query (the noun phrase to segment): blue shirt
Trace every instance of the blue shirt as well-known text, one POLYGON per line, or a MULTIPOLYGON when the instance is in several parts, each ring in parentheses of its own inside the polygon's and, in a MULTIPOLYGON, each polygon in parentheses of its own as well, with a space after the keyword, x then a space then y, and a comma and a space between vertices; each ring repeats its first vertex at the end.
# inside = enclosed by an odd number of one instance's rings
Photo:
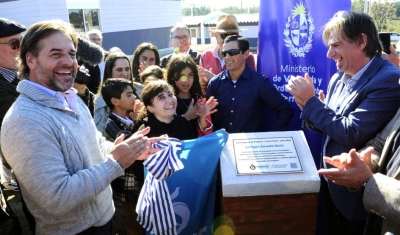
POLYGON ((259 132, 264 131, 262 123, 268 121, 264 114, 265 109, 268 105, 277 115, 273 130, 280 131, 286 130, 294 114, 294 110, 289 103, 273 85, 266 76, 258 73, 250 68, 246 65, 245 69, 239 79, 234 83, 230 77, 227 69, 210 80, 207 89, 207 98, 214 96, 218 101, 217 111, 212 119, 215 130, 223 128, 229 133, 254 132, 259 132))

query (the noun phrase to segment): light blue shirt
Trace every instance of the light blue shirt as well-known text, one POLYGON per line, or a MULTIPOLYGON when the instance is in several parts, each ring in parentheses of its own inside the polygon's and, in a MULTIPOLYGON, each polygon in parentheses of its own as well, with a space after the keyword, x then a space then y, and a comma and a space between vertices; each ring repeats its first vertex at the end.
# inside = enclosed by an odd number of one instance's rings
POLYGON ((377 56, 375 56, 365 65, 352 77, 350 75, 344 74, 341 80, 345 85, 347 89, 347 91, 349 91, 353 88, 356 83, 360 78, 364 72, 368 69, 369 66, 375 58, 377 56))

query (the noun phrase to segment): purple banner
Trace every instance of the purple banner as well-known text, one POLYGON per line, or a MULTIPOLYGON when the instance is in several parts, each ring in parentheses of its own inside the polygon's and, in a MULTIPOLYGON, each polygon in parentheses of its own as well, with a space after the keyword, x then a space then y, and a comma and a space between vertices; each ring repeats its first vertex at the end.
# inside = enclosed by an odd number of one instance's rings
MULTIPOLYGON (((292 96, 286 91, 285 86, 288 80, 291 75, 299 75, 303 76, 307 72, 312 77, 316 90, 316 95, 318 95, 319 90, 323 90, 325 94, 330 77, 337 71, 334 61, 326 57, 327 49, 322 40, 322 31, 323 27, 336 12, 340 10, 351 11, 351 0, 345 0, 326 1, 304 0, 270 0, 266 1, 262 0, 260 4, 259 36, 258 49, 257 69, 260 73, 265 74, 276 87, 290 102, 295 109, 296 113, 290 125, 290 130, 301 130, 300 110, 296 104, 292 96)), ((304 130, 305 135, 317 166, 319 166, 322 140, 320 135, 304 130)), ((266 111, 268 117, 272 118, 275 116, 271 110, 266 111)), ((273 122, 267 121, 272 125, 273 122)))

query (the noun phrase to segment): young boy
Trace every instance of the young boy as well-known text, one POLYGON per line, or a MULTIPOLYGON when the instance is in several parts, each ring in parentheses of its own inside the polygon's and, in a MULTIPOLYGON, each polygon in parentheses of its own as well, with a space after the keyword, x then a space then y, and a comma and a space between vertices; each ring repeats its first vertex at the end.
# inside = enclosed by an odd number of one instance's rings
MULTIPOLYGON (((135 103, 136 97, 132 88, 132 82, 126 79, 110 78, 103 85, 101 92, 105 102, 110 110, 104 133, 103 134, 107 140, 114 141, 122 132, 126 136, 133 133, 134 122, 128 113, 133 110, 135 110, 135 103)), ((136 232, 133 234, 145 234, 145 230, 137 223, 136 219, 137 215, 134 208, 135 208, 139 194, 144 182, 143 164, 143 160, 136 160, 131 166, 125 169, 125 175, 114 180, 111 184, 113 191, 114 198, 121 201, 126 223, 127 232, 134 231, 136 232)))
POLYGON ((132 110, 134 110, 135 103, 136 97, 132 88, 132 82, 126 79, 110 78, 104 83, 102 88, 101 93, 105 102, 110 109, 110 113, 107 122, 105 130, 103 134, 108 141, 114 141, 117 137, 120 132, 127 133, 131 131, 134 124, 134 122, 128 114, 132 110))

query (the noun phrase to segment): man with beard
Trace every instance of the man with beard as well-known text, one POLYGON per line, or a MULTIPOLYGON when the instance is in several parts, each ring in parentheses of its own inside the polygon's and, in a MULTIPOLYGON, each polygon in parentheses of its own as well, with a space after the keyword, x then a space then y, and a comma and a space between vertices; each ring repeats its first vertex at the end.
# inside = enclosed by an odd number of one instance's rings
POLYGON ((97 130, 83 101, 76 96, 76 91, 71 89, 77 70, 76 50, 77 42, 75 30, 70 24, 55 20, 40 22, 32 25, 27 31, 21 43, 21 50, 19 58, 19 76, 24 79, 17 86, 19 96, 4 118, 1 136, 1 144, 4 157, 13 169, 18 180, 23 195, 28 208, 36 220, 36 234, 111 234, 111 221, 114 211, 110 182, 123 174, 125 169, 137 159, 142 159, 156 151, 149 146, 160 139, 145 137, 149 129, 134 134, 125 140, 123 135, 116 139, 115 143, 107 142, 97 130))

